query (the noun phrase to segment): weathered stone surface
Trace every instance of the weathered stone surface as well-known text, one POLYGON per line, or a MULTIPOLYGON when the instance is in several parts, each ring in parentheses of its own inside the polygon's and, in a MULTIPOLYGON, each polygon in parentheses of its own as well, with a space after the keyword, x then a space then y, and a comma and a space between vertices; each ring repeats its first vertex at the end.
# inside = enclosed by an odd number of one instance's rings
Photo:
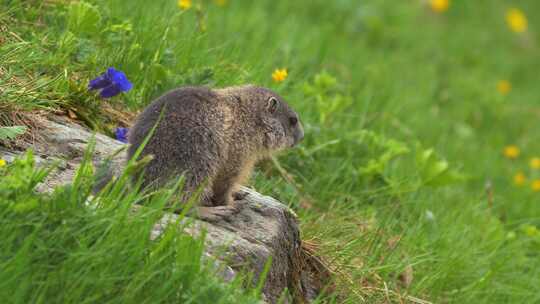
MULTIPOLYGON (((264 300, 275 304, 286 289, 290 291, 290 298, 298 302, 308 302, 316 297, 318 290, 312 282, 312 274, 306 272, 306 267, 301 266, 301 242, 296 217, 292 210, 270 197, 264 196, 247 188, 242 188, 247 194, 242 200, 236 201, 236 213, 227 212, 216 207, 212 217, 202 217, 189 226, 187 232, 196 235, 206 230, 206 257, 213 257, 218 271, 225 280, 232 280, 238 271, 253 271, 255 281, 261 275, 268 259, 273 259, 263 287, 264 300)), ((39 191, 51 191, 55 186, 70 183, 92 136, 94 136, 96 144, 94 157, 96 162, 124 147, 124 144, 101 134, 93 134, 82 127, 67 120, 53 116, 52 120, 42 122, 45 127, 40 134, 44 142, 31 145, 35 152, 38 163, 46 163, 60 160, 60 167, 40 187, 39 191)), ((150 238, 157 238, 168 224, 174 223, 177 218, 177 214, 167 214, 155 227, 150 238)), ((8 151, 0 147, 0 156, 9 161, 21 152, 8 151)), ((121 168, 126 154, 121 152, 113 160, 115 168, 121 168)))

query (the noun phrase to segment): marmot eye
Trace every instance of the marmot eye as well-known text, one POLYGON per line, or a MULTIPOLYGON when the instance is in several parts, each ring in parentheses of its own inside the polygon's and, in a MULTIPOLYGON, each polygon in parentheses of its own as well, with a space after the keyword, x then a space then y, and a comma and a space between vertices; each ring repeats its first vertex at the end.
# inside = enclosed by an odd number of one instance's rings
POLYGON ((298 119, 295 117, 290 117, 289 120, 290 124, 293 126, 297 124, 298 123, 298 119))

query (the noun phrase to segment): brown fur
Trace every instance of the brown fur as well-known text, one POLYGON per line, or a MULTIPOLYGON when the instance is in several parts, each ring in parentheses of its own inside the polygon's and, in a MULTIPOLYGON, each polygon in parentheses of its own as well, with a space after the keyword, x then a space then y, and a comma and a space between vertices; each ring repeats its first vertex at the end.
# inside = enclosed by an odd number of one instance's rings
POLYGON ((303 138, 303 129, 297 115, 279 95, 267 89, 254 86, 243 86, 214 90, 203 87, 187 87, 168 92, 151 103, 139 116, 134 126, 130 131, 128 155, 130 159, 150 131, 157 122, 162 110, 166 106, 162 118, 148 144, 144 147, 141 157, 150 154, 155 157, 147 166, 143 175, 143 186, 161 186, 182 174, 186 176, 185 194, 189 195, 205 182, 200 203, 207 206, 227 205, 231 202, 233 193, 238 183, 243 182, 248 178, 256 162, 276 151, 293 146, 303 138))

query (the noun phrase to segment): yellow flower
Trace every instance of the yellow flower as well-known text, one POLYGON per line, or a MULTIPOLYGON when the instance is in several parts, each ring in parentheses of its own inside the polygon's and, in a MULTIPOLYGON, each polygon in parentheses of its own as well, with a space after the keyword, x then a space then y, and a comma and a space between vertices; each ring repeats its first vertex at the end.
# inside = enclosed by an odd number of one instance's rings
POLYGON ((516 8, 512 8, 507 11, 506 17, 506 21, 509 28, 513 31, 517 33, 521 33, 526 31, 527 30, 528 22, 526 17, 522 11, 516 8))
POLYGON ((192 1, 190 0, 178 0, 178 5, 180 9, 185 10, 190 9, 192 6, 192 1))
POLYGON ((441 13, 442 13, 448 10, 450 2, 450 0, 430 0, 430 4, 431 8, 434 12, 441 13))
POLYGON ((526 235, 530 237, 534 237, 540 234, 539 231, 536 226, 527 224, 528 225, 524 225, 522 228, 526 235))
POLYGON ((530 160, 529 164, 532 169, 540 169, 540 159, 539 157, 535 157, 530 160))
POLYGON ((520 150, 517 146, 513 145, 508 145, 510 146, 506 146, 503 151, 504 156, 510 159, 515 159, 519 156, 520 152, 520 150))
POLYGON ((497 84, 497 89, 499 93, 503 95, 507 95, 511 90, 511 83, 507 80, 500 80, 497 84))
POLYGON ((6 161, 4 159, 0 159, 0 167, 2 167, 6 166, 6 161))
POLYGON ((227 0, 214 0, 214 1, 217 5, 222 7, 226 5, 227 5, 227 0))
POLYGON ((272 74, 272 79, 276 82, 281 82, 285 80, 287 78, 288 74, 287 69, 283 68, 285 69, 276 69, 272 74))
POLYGON ((536 179, 538 180, 534 180, 531 184, 531 189, 536 192, 539 192, 540 190, 540 179, 536 179))
POLYGON ((516 173, 513 179, 516 186, 520 186, 524 185, 526 180, 526 176, 521 172, 517 172, 519 173, 516 173))

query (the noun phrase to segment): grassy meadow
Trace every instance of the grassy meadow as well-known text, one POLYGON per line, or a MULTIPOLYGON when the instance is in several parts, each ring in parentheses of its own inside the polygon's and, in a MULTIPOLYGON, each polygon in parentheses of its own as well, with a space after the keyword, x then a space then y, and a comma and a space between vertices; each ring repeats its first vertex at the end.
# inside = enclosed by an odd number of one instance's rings
MULTIPOLYGON (((260 165, 250 181, 252 187, 291 206, 299 215, 304 240, 314 245, 333 271, 332 291, 320 299, 323 303, 540 303, 540 88, 536 71, 540 69, 540 2, 532 0, 400 0, 297 0, 293 1, 203 0, 128 0, 42 1, 2 0, 0 7, 0 126, 27 125, 26 136, 36 131, 26 113, 52 111, 66 114, 92 129, 113 136, 116 127, 129 127, 130 117, 168 89, 188 85, 227 86, 251 83, 271 88, 283 96, 300 115, 306 135, 302 145, 260 165), (125 72, 134 89, 107 100, 87 88, 89 81, 103 73, 109 66, 125 72)), ((172 229, 162 241, 150 242, 145 236, 160 213, 156 211, 135 218, 126 216, 131 202, 143 199, 159 207, 171 192, 167 188, 150 197, 127 191, 120 185, 100 197, 106 207, 93 210, 84 206, 90 192, 91 166, 84 165, 74 183, 45 196, 31 191, 47 172, 37 169, 29 157, 10 164, 0 161, 0 298, 13 302, 129 302, 256 303, 259 291, 238 280, 228 285, 215 278, 212 268, 201 261, 202 243, 172 229)), ((10 131, 0 128, 0 139, 10 131)))

